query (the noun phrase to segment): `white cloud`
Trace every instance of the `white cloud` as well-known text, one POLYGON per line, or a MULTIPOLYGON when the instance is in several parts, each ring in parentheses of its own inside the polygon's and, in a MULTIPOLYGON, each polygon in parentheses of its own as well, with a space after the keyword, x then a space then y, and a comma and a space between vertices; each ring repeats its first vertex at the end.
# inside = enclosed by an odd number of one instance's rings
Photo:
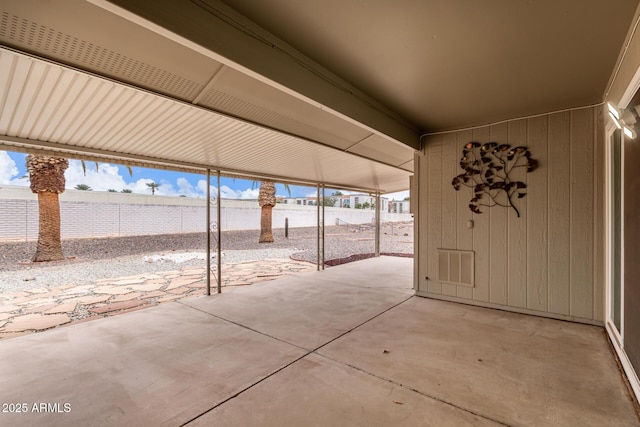
POLYGON ((117 166, 106 163, 100 163, 97 171, 94 162, 85 162, 86 168, 86 176, 83 171, 81 162, 77 160, 69 160, 69 167, 65 173, 66 185, 66 189, 72 189, 79 184, 85 184, 90 186, 93 190, 100 191, 105 191, 109 189, 114 189, 118 191, 128 187, 123 177, 119 174, 119 170, 117 166))
MULTIPOLYGON (((206 180, 198 180, 197 185, 196 183, 197 190, 196 190, 198 194, 201 194, 197 197, 206 197, 206 192, 207 184, 206 180)), ((217 187, 210 185, 210 195, 213 197, 217 197, 217 187)))
POLYGON ((244 190, 235 190, 223 184, 220 188, 221 197, 228 199, 258 199, 259 189, 254 189, 248 188, 244 190))
MULTIPOLYGON (((154 182, 154 180, 147 178, 141 178, 136 181, 128 183, 126 187, 132 190, 133 193, 146 194, 151 194, 151 188, 146 184, 154 182)), ((156 194, 163 194, 167 189, 165 185, 164 192, 162 188, 156 189, 156 194)))
POLYGON ((28 179, 20 177, 18 177, 19 171, 15 162, 8 154, 6 151, 0 151, 0 185, 10 185, 25 186, 29 185, 28 179))
POLYGON ((237 198, 244 199, 258 199, 259 194, 259 190, 258 188, 254 189, 248 188, 244 190, 236 190, 236 193, 240 196, 237 198))
MULTIPOLYGON (((188 197, 192 197, 205 198, 206 196, 207 184, 206 180, 198 180, 194 187, 185 177, 181 177, 177 179, 178 191, 179 195, 184 195, 188 197)), ((217 187, 210 185, 210 194, 212 198, 217 197, 217 187)))
MULTIPOLYGON (((85 162, 86 172, 82 168, 80 160, 69 160, 69 168, 65 171, 66 189, 72 189, 79 184, 85 184, 89 186, 95 191, 106 191, 110 189, 114 189, 119 192, 127 188, 134 193, 143 194, 151 194, 151 189, 146 185, 155 181, 150 178, 140 178, 135 181, 127 181, 128 176, 125 172, 122 176, 120 167, 107 163, 99 163, 97 170, 94 162, 85 162)), ((201 178, 194 186, 186 177, 178 177, 174 183, 164 179, 158 182, 159 186, 155 191, 156 195, 198 197, 202 198, 206 197, 207 181, 201 178)), ((19 170, 14 160, 4 151, 0 151, 0 185, 16 185, 29 186, 29 180, 18 177, 19 170)), ((231 199, 258 199, 259 188, 234 189, 225 185, 221 185, 221 197, 231 199)), ((211 197, 217 197, 217 187, 210 185, 211 197)))
MULTIPOLYGON (((176 183, 178 188, 178 192, 180 195, 184 195, 188 197, 201 197, 201 193, 197 190, 199 189, 195 187, 185 178, 181 177, 176 180, 176 183)), ((206 182, 205 185, 206 188, 206 182)))

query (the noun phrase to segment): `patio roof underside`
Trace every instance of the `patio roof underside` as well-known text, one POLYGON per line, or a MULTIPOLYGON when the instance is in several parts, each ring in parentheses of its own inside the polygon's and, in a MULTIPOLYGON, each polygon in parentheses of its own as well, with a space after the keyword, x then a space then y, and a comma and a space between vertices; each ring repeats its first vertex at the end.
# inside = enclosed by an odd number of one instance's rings
POLYGON ((597 1, 585 0, 504 1, 433 0, 397 2, 386 1, 194 0, 86 0, 46 1, 3 0, 0 5, 0 66, 0 140, 19 149, 47 148, 102 158, 114 157, 201 170, 205 168, 362 190, 389 192, 408 188, 415 151, 420 148, 420 135, 470 127, 601 103, 606 97, 630 36, 636 29, 638 0, 597 1))
POLYGON ((343 87, 337 88, 346 98, 342 101, 361 111, 376 128, 335 110, 279 85, 212 52, 173 38, 161 31, 153 31, 137 22, 82 0, 72 0, 65 2, 2 2, 0 30, 0 119, 0 148, 17 151, 56 153, 76 158, 197 171, 208 169, 239 175, 370 191, 390 192, 408 189, 415 149, 402 142, 418 144, 418 134, 374 101, 343 87))

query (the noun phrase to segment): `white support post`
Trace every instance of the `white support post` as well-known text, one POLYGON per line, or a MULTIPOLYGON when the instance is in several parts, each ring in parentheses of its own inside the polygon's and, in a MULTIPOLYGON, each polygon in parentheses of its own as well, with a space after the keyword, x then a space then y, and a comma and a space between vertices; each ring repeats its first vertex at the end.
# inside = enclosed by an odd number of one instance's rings
POLYGON ((221 200, 220 177, 220 172, 218 169, 217 174, 217 243, 218 241, 217 250, 217 290, 220 295, 221 293, 222 278, 221 263, 222 252, 221 227, 221 200))
POLYGON ((378 192, 376 193, 375 210, 376 213, 375 218, 376 225, 375 226, 375 257, 380 257, 380 234, 381 216, 380 211, 381 213, 381 207, 380 203, 381 203, 380 193, 378 192))
MULTIPOLYGON (((317 271, 320 271, 320 222, 321 224, 320 215, 320 205, 321 204, 317 203, 317 271)), ((317 201, 319 201, 320 195, 320 186, 321 185, 317 184, 317 201)))
POLYGON ((207 169, 206 174, 207 181, 206 196, 206 294, 207 296, 211 295, 211 229, 210 231, 211 223, 211 218, 210 211, 211 207, 210 190, 210 171, 211 170, 207 169))
POLYGON ((322 212, 322 225, 321 223, 322 229, 322 270, 326 269, 325 268, 325 187, 323 183, 322 188, 322 201, 321 199, 322 208, 321 206, 322 212))

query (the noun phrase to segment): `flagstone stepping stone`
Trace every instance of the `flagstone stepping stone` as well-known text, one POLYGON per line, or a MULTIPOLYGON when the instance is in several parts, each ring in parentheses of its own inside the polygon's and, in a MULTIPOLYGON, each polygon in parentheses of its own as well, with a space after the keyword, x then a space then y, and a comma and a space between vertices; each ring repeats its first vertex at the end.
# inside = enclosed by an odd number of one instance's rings
MULTIPOLYGON (((195 282, 188 285, 187 286, 187 287, 192 288, 204 288, 206 285, 205 281, 201 281, 199 282, 195 282)), ((212 281, 212 286, 214 282, 215 284, 215 281, 212 281)))
POLYGON ((131 301, 126 301, 105 305, 100 307, 96 307, 89 310, 91 312, 97 314, 104 314, 113 312, 127 309, 147 304, 147 301, 136 300, 131 301))
POLYGON ((133 285, 129 286, 129 288, 137 291, 151 291, 160 289, 164 284, 164 280, 162 283, 148 283, 137 285, 133 285))
POLYGON ((179 277, 172 280, 170 284, 167 286, 166 290, 170 290, 188 285, 197 281, 201 280, 201 277, 195 278, 183 278, 179 277))
POLYGON ((148 293, 144 294, 143 298, 154 298, 168 295, 164 292, 162 291, 155 291, 148 293))
POLYGON ((35 297, 31 295, 28 296, 15 298, 8 300, 8 303, 13 305, 28 302, 34 299, 35 297))
POLYGON ((81 286, 75 286, 64 291, 64 294, 71 294, 86 293, 93 289, 96 286, 92 285, 83 285, 81 286))
POLYGON ((30 295, 30 293, 23 291, 17 291, 19 292, 14 292, 5 294, 2 296, 4 300, 5 299, 10 299, 28 296, 30 295))
POLYGON ((8 305, 4 306, 0 306, 0 313, 7 313, 18 310, 22 307, 15 305, 8 305))
POLYGON ((158 302, 161 303, 165 302, 174 301, 178 299, 182 298, 182 295, 167 295, 163 297, 158 299, 158 302))
POLYGON ((77 302, 69 302, 61 304, 60 304, 53 307, 46 311, 45 310, 45 314, 46 314, 69 313, 74 311, 77 306, 77 302))
POLYGON ((191 289, 187 287, 179 287, 169 290, 167 290, 167 293, 173 294, 177 294, 180 295, 189 292, 191 289))
POLYGON ((178 276, 182 273, 178 270, 169 270, 171 271, 166 271, 162 272, 162 276, 165 277, 169 276, 170 275, 178 276))
POLYGON ((28 315, 17 316, 13 318, 12 322, 7 324, 1 332, 21 332, 31 330, 44 330, 70 322, 71 320, 67 314, 54 314, 50 315, 34 314, 26 314, 28 315))
POLYGON ((50 304, 55 302, 56 301, 52 298, 44 298, 40 299, 35 299, 24 301, 28 304, 32 306, 45 305, 50 304))
POLYGON ((43 313, 50 309, 51 309, 57 306, 57 304, 53 303, 52 304, 48 304, 35 306, 27 306, 25 313, 43 313))
POLYGON ((139 297, 144 294, 137 292, 130 292, 132 293, 117 296, 110 300, 110 303, 112 303, 124 301, 129 301, 135 299, 139 297))
POLYGON ((10 292, 5 294, 1 296, 3 300, 7 300, 16 298, 27 297, 32 294, 28 293, 30 292, 18 291, 20 292, 10 292))
POLYGON ((121 286, 104 286, 100 287, 94 288, 94 293, 98 294, 102 294, 119 295, 129 293, 133 291, 127 287, 121 286))
POLYGON ((112 298, 112 295, 89 295, 91 296, 86 296, 73 298, 65 301, 70 302, 77 302, 84 305, 90 305, 99 303, 104 302, 112 298))
POLYGON ((145 279, 143 278, 130 278, 132 279, 117 280, 110 283, 110 284, 115 286, 128 285, 139 284, 143 283, 145 279))

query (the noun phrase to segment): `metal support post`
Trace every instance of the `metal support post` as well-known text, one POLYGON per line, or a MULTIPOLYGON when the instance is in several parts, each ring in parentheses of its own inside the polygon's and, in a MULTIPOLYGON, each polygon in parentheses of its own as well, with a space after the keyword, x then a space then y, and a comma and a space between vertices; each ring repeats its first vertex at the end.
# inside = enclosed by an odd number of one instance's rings
POLYGON ((222 253, 221 226, 221 200, 220 177, 220 172, 218 169, 217 174, 217 239, 218 243, 217 248, 217 290, 220 295, 221 292, 222 281, 221 262, 222 253))
MULTIPOLYGON (((320 269, 320 205, 321 204, 317 203, 317 271, 321 270, 320 269)), ((319 202, 320 194, 320 186, 321 185, 317 184, 317 199, 319 202)))
POLYGON ((381 202, 380 193, 378 192, 376 193, 375 210, 376 213, 375 218, 376 225, 375 226, 375 256, 378 257, 380 256, 380 241, 381 207, 381 202))
POLYGON ((321 206, 322 212, 322 270, 326 269, 325 268, 325 187, 326 186, 322 185, 322 202, 321 200, 322 208, 321 206))
POLYGON ((206 196, 206 261, 206 294, 207 296, 211 295, 211 247, 211 233, 210 228, 211 224, 210 211, 211 206, 210 191, 210 171, 211 170, 207 169, 206 174, 207 181, 206 196))

